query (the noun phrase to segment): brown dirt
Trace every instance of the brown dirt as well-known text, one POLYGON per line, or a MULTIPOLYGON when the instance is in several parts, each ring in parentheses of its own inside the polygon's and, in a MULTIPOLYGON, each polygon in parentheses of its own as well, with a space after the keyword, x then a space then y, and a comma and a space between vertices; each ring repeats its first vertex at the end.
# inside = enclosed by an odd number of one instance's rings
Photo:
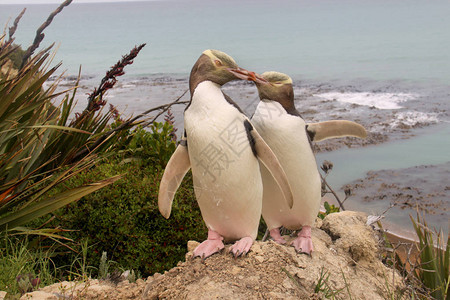
POLYGON ((328 215, 323 221, 318 219, 312 235, 315 250, 311 256, 296 253, 292 247, 279 245, 271 241, 266 242, 256 241, 247 256, 235 259, 227 252, 228 244, 223 252, 212 256, 204 261, 198 258, 192 259, 192 250, 198 242, 189 242, 190 251, 186 255, 186 260, 163 274, 156 274, 143 280, 137 280, 134 284, 125 280, 116 285, 109 282, 94 280, 86 282, 64 282, 43 288, 39 291, 24 295, 22 299, 55 299, 67 297, 71 299, 97 299, 101 298, 116 299, 321 299, 332 294, 338 299, 359 299, 385 299, 392 296, 394 292, 403 288, 402 278, 394 271, 383 264, 380 259, 380 239, 376 231, 365 224, 367 217, 364 213, 347 211, 328 215), (317 286, 321 277, 323 282, 322 287, 317 286))

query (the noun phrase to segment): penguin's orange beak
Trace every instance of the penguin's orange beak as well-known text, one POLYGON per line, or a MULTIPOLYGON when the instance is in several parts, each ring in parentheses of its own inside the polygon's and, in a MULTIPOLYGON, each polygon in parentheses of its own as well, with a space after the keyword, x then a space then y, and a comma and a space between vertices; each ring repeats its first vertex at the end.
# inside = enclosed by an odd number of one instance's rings
POLYGON ((252 80, 254 74, 255 73, 242 68, 228 68, 227 70, 231 73, 236 77, 243 80, 252 80))
POLYGON ((256 83, 265 84, 269 82, 254 72, 241 68, 237 68, 231 69, 233 68, 228 68, 227 70, 238 78, 244 80, 252 81, 256 83))
POLYGON ((258 74, 254 73, 253 74, 253 78, 254 76, 253 81, 257 84, 270 84, 270 82, 265 79, 258 74))

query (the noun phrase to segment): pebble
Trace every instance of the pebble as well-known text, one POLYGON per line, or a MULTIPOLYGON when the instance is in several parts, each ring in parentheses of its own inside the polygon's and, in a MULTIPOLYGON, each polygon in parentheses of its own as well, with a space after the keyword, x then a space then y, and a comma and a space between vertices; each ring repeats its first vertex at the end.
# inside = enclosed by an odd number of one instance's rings
POLYGON ((189 241, 188 240, 187 245, 188 252, 192 252, 200 243, 196 241, 189 241))
POLYGON ((5 298, 7 294, 8 293, 4 291, 0 291, 0 300, 6 299, 5 298))
POLYGON ((258 263, 263 263, 264 262, 264 258, 265 257, 261 256, 258 255, 254 257, 256 261, 260 262, 258 263))

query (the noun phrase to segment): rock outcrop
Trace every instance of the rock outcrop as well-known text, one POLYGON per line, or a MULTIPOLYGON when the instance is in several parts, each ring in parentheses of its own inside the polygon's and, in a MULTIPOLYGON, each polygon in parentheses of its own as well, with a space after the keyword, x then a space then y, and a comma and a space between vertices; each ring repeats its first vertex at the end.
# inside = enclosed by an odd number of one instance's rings
POLYGON ((322 222, 319 218, 312 234, 315 249, 312 256, 296 253, 293 247, 280 245, 271 241, 265 242, 256 241, 247 256, 236 259, 227 252, 229 246, 222 252, 203 261, 199 258, 192 259, 192 249, 196 246, 197 242, 189 242, 190 251, 186 255, 186 260, 163 274, 155 274, 145 280, 140 279, 133 283, 123 281, 116 285, 103 281, 93 280, 83 283, 65 282, 52 285, 35 292, 24 295, 22 299, 60 299, 68 296, 77 299, 98 299, 102 298, 115 299, 319 299, 334 296, 338 299, 388 299, 395 291, 403 288, 403 280, 397 272, 385 266, 379 257, 379 238, 377 232, 366 224, 367 216, 363 213, 346 211, 328 215, 322 222))

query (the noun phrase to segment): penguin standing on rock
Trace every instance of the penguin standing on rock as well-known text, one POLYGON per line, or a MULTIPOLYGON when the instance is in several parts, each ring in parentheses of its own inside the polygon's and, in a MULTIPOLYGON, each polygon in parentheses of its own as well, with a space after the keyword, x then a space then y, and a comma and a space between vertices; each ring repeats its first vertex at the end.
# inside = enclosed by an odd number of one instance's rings
MULTIPOLYGON (((268 227, 271 237, 277 242, 282 244, 287 243, 280 234, 279 228, 282 226, 288 229, 295 230, 302 228, 297 237, 292 243, 296 251, 310 254, 313 249, 311 237, 311 227, 314 223, 320 207, 321 199, 321 180, 313 151, 311 147, 311 141, 318 141, 333 137, 346 136, 366 137, 366 131, 362 126, 354 122, 337 120, 310 124, 306 124, 294 105, 294 96, 291 78, 287 75, 277 72, 266 72, 260 76, 256 74, 246 79, 254 81, 258 89, 260 101, 252 118, 252 123, 277 156, 288 177, 294 197, 294 202, 292 208, 288 207, 284 202, 280 201, 281 193, 265 167, 261 166, 264 189, 262 215, 268 227)), ((238 75, 244 80, 244 76, 238 75)))
POLYGON ((230 56, 218 50, 205 50, 192 68, 189 81, 191 100, 184 113, 184 122, 185 132, 184 137, 169 161, 160 184, 158 199, 159 210, 166 219, 170 216, 173 197, 185 174, 191 167, 193 176, 194 190, 202 215, 208 229, 208 238, 194 250, 194 257, 199 256, 205 258, 224 248, 223 241, 237 241, 230 249, 235 257, 247 253, 256 237, 262 209, 262 182, 259 161, 265 166, 269 176, 273 177, 287 208, 291 207, 293 199, 287 177, 276 156, 262 139, 239 108, 221 89, 221 85, 236 79, 253 79, 254 73, 240 68, 230 56))

